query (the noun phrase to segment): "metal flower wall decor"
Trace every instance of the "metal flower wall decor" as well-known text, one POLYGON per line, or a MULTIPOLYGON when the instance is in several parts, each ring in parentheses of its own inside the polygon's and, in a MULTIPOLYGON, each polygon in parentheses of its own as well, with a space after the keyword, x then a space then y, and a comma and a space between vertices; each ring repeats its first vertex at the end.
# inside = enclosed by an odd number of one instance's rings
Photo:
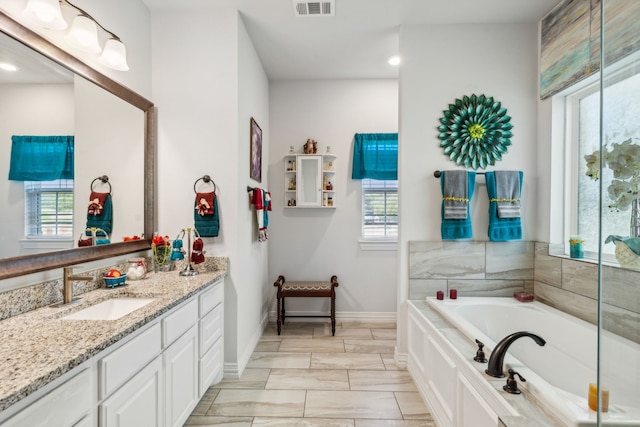
POLYGON ((484 95, 473 95, 454 100, 454 104, 449 104, 449 109, 443 112, 444 116, 440 118, 439 133, 438 137, 441 141, 440 146, 444 148, 444 153, 459 166, 464 166, 475 170, 479 168, 485 169, 489 165, 494 165, 497 160, 501 160, 503 154, 507 153, 507 148, 511 143, 510 139, 513 135, 511 130, 514 126, 510 123, 511 117, 507 115, 507 109, 502 107, 500 102, 484 95))

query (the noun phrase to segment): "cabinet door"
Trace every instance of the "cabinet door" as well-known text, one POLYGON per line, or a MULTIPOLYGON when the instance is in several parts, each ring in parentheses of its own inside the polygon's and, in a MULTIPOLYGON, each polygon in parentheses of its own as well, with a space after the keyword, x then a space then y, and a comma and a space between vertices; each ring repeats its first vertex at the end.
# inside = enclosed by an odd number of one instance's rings
POLYGON ((141 371, 99 406, 100 420, 100 427, 163 427, 162 396, 162 358, 158 357, 141 371))
POLYGON ((182 426, 198 402, 198 332, 197 324, 194 326, 166 350, 163 354, 165 381, 165 418, 167 427, 182 426))
POLYGON ((311 155, 307 156, 297 156, 297 172, 296 195, 298 207, 317 207, 321 206, 322 200, 322 156, 316 155, 311 155))

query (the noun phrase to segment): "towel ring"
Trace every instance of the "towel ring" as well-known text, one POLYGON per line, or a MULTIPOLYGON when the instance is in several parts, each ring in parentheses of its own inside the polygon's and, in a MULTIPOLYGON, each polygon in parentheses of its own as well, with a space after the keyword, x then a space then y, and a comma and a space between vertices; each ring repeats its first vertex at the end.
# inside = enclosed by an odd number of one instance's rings
POLYGON ((198 182, 202 180, 205 183, 212 183, 214 188, 214 190, 213 192, 215 193, 217 188, 215 182, 211 179, 209 175, 205 175, 202 177, 197 179, 194 183, 194 193, 198 194, 197 193, 196 187, 198 182))
POLYGON ((104 184, 107 184, 109 188, 108 194, 109 193, 111 193, 112 187, 111 189, 111 184, 109 183, 109 179, 107 175, 103 175, 94 179, 91 183, 90 188, 91 191, 95 191, 93 187, 95 182, 99 180, 100 181, 104 184))

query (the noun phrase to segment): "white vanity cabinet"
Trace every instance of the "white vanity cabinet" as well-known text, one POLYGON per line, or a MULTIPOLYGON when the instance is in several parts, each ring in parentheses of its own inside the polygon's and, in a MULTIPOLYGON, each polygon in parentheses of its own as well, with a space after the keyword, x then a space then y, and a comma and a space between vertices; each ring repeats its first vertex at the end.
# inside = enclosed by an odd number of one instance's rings
POLYGON ((285 166, 285 205, 292 208, 335 208, 334 198, 335 190, 334 181, 336 156, 328 154, 323 155, 315 154, 297 154, 285 156, 284 160, 285 166))
POLYGON ((50 392, 22 410, 2 424, 3 427, 48 427, 52 426, 63 427, 70 427, 78 425, 90 425, 92 408, 92 382, 91 368, 82 367, 77 374, 56 387, 50 392))
POLYGON ((199 356, 198 360, 199 368, 198 391, 198 398, 201 398, 211 385, 220 381, 223 376, 223 371, 224 355, 223 351, 224 307, 223 303, 224 299, 224 290, 222 282, 218 283, 200 295, 198 301, 199 305, 198 310, 199 315, 198 330, 199 356))
POLYGON ((157 317, 37 392, 20 402, 21 408, 6 419, 0 422, 0 427, 90 427, 170 427, 183 425, 209 386, 223 378, 223 320, 224 280, 218 280, 161 316, 157 317))

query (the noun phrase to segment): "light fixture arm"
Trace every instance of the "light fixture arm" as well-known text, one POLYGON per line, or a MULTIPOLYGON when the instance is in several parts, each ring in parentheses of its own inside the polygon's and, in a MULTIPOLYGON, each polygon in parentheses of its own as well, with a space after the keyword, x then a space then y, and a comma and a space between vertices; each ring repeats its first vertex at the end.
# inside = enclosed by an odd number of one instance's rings
POLYGON ((93 21, 100 28, 107 33, 114 39, 121 42, 121 39, 117 35, 112 32, 108 30, 103 26, 94 18, 89 14, 81 8, 73 4, 67 0, 59 0, 59 4, 65 4, 69 6, 78 11, 81 15, 86 17, 93 21))

